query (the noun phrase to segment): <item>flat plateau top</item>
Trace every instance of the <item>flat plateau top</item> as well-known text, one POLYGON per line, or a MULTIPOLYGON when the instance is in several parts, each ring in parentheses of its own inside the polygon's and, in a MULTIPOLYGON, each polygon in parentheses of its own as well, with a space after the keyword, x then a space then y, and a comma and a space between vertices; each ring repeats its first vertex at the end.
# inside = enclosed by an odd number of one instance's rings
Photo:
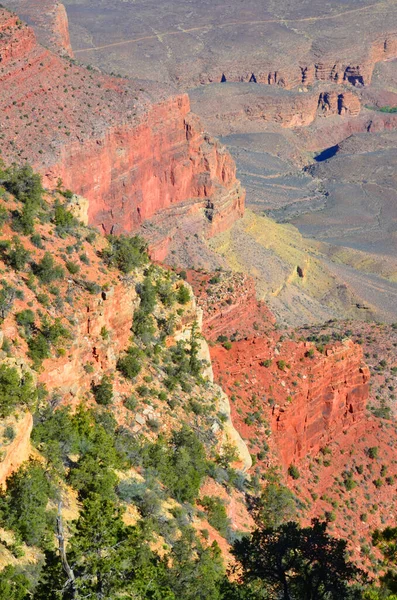
MULTIPOLYGON (((397 33, 397 3, 393 0, 332 0, 326 3, 320 0, 261 0, 228 0, 162 0, 128 1, 110 0, 64 0, 70 23, 72 44, 77 58, 108 70, 131 76, 171 82, 190 87, 203 83, 220 81, 223 72, 242 75, 260 70, 273 69, 287 72, 299 65, 303 66, 321 61, 334 60, 364 61, 372 43, 386 41, 388 36, 397 33)), ((17 4, 22 0, 10 0, 10 4, 17 4)))

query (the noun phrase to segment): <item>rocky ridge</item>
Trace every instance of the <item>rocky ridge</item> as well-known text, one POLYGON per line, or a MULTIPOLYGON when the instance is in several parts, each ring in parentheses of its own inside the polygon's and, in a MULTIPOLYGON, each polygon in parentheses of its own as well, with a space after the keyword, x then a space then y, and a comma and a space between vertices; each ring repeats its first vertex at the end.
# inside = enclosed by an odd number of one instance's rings
POLYGON ((73 52, 70 40, 68 17, 64 5, 56 0, 40 0, 39 2, 30 0, 12 0, 7 3, 7 7, 16 12, 20 17, 35 29, 36 34, 43 45, 60 54, 67 57, 73 58, 73 52))

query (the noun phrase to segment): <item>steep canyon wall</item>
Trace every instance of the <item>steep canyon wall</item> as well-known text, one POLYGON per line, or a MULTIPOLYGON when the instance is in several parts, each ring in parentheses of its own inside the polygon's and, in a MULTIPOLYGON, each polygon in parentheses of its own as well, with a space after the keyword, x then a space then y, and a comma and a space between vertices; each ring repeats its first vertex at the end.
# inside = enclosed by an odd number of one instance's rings
POLYGON ((55 188, 61 178, 64 186, 89 200, 89 223, 102 227, 105 232, 131 232, 147 219, 173 205, 187 201, 197 201, 204 226, 208 225, 208 234, 227 226, 242 215, 244 208, 244 192, 236 178, 235 166, 228 152, 217 142, 204 133, 198 119, 191 114, 188 97, 170 88, 147 82, 129 81, 109 77, 85 68, 76 66, 45 49, 36 42, 33 31, 4 9, 0 9, 0 25, 3 35, 0 41, 1 70, 2 156, 6 162, 29 162, 43 174, 45 185, 55 188), (229 199, 232 194, 233 202, 227 202, 228 218, 217 218, 217 228, 212 226, 211 211, 222 213, 225 197, 229 199))

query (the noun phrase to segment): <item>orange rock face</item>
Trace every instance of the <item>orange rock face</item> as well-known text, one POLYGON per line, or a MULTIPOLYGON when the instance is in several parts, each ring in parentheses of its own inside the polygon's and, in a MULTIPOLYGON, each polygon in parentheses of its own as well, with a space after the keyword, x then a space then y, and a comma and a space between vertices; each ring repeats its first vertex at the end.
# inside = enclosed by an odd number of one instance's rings
MULTIPOLYGON (((217 347, 211 349, 215 378, 231 392, 234 381, 246 381, 242 395, 249 400, 251 391, 263 398, 261 405, 267 415, 282 463, 285 467, 309 454, 316 453, 343 431, 348 431, 352 425, 363 420, 369 391, 369 372, 363 361, 362 348, 349 341, 328 348, 324 354, 315 351, 312 358, 307 355, 313 347, 309 343, 284 342, 273 347, 274 340, 258 338, 235 342, 230 351, 217 347)), ((237 427, 244 437, 249 437, 251 429, 243 422, 239 428, 238 422, 240 418, 237 411, 233 416, 237 427)))
POLYGON ((234 162, 223 147, 204 133, 197 118, 191 114, 188 96, 149 82, 132 82, 106 76, 71 64, 37 44, 32 30, 20 22, 6 10, 0 8, 0 25, 5 33, 0 41, 2 61, 0 106, 2 115, 2 156, 7 162, 28 160, 43 175, 46 186, 55 187, 61 177, 66 188, 89 199, 89 222, 98 226, 105 232, 131 232, 148 219, 170 207, 187 201, 191 209, 201 214, 209 236, 221 231, 242 215, 244 208, 244 193, 236 179, 234 162))
POLYGON ((310 363, 299 388, 299 393, 288 403, 283 406, 275 406, 272 411, 272 426, 284 465, 288 465, 294 460, 298 460, 311 453, 316 453, 343 431, 347 431, 352 425, 364 419, 369 390, 369 370, 363 363, 363 356, 361 347, 350 342, 327 349, 326 355, 317 356, 312 366, 310 363))
POLYGON ((347 90, 342 93, 338 93, 334 91, 321 93, 319 99, 319 109, 325 116, 337 114, 341 116, 348 116, 346 115, 357 116, 360 112, 361 106, 359 98, 355 94, 348 90, 347 90))
POLYGON ((14 439, 6 448, 5 456, 2 459, 0 463, 0 487, 10 475, 19 468, 22 463, 28 460, 31 450, 30 441, 30 437, 33 426, 33 418, 31 413, 25 413, 21 419, 17 423, 14 428, 16 434, 14 439))

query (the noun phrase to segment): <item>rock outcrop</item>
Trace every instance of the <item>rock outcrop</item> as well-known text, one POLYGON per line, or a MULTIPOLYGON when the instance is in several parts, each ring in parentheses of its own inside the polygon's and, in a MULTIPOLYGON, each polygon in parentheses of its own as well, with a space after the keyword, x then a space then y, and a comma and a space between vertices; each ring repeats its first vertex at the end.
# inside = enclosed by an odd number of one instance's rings
POLYGON ((246 415, 252 411, 251 394, 261 399, 260 406, 268 420, 276 447, 276 452, 285 468, 309 454, 315 454, 343 431, 347 433, 352 426, 364 420, 369 390, 369 372, 363 361, 362 347, 349 341, 328 347, 324 353, 317 352, 311 344, 291 341, 281 343, 277 341, 273 338, 259 338, 234 342, 230 351, 215 346, 211 351, 215 377, 230 394, 236 381, 245 381, 243 389, 237 389, 241 400, 234 408, 233 415, 238 429, 245 439, 253 433, 247 425, 246 415))
POLYGON ((11 418, 4 422, 13 428, 16 437, 2 450, 2 455, 0 463, 0 488, 8 477, 20 467, 22 463, 28 460, 31 450, 30 437, 33 426, 33 418, 30 412, 26 412, 17 419, 11 418))
POLYGON ((187 271, 187 277, 193 288, 199 305, 203 311, 203 333, 208 340, 216 341, 219 336, 228 337, 233 336, 238 338, 257 335, 265 335, 273 326, 275 321, 274 317, 265 304, 257 300, 254 278, 242 273, 221 272, 215 273, 209 273, 194 271, 187 271))
POLYGON ((275 124, 285 128, 304 128, 312 124, 319 117, 332 117, 339 116, 342 123, 348 117, 357 117, 361 110, 361 100, 357 91, 340 87, 329 83, 317 84, 309 89, 291 90, 281 89, 277 87, 256 85, 245 83, 235 84, 220 84, 198 88, 190 92, 193 110, 199 112, 207 128, 222 135, 244 131, 265 130, 275 124))
POLYGON ((208 236, 218 232, 242 215, 244 207, 244 193, 235 177, 235 166, 228 152, 217 142, 205 135, 197 118, 191 114, 188 97, 169 88, 146 82, 133 82, 111 77, 77 66, 57 56, 36 43, 33 31, 4 9, 0 9, 2 71, 0 75, 2 89, 1 100, 2 157, 8 162, 27 160, 42 173, 47 186, 55 188, 61 178, 64 185, 89 200, 89 222, 100 227, 106 233, 130 232, 137 229, 143 222, 167 208, 187 202, 199 212, 208 236), (224 206, 228 217, 223 218, 224 206))
POLYGON ((34 28, 41 44, 64 56, 73 57, 73 52, 70 40, 68 18, 64 5, 56 0, 7 0, 7 7, 15 11, 21 19, 25 21, 34 28))
POLYGON ((247 82, 277 86, 288 89, 292 89, 300 85, 309 86, 318 81, 358 86, 371 84, 372 74, 376 63, 396 58, 397 52, 397 37, 395 33, 385 33, 383 39, 368 40, 368 46, 365 46, 355 60, 353 56, 358 54, 356 48, 345 48, 343 58, 334 51, 323 52, 316 49, 320 57, 316 61, 315 52, 309 52, 306 56, 302 56, 297 59, 287 53, 286 57, 273 57, 273 64, 267 68, 260 65, 255 60, 251 60, 251 69, 245 69, 239 65, 227 63, 218 66, 214 66, 210 72, 201 72, 199 81, 194 82, 200 84, 224 82, 247 82))
POLYGON ((236 202, 231 222, 243 215, 244 195, 236 180, 235 166, 230 156, 218 142, 203 134, 198 121, 190 112, 188 96, 183 95, 168 99, 151 107, 141 123, 134 127, 117 126, 108 130, 103 140, 91 139, 82 145, 78 142, 63 147, 59 164, 47 171, 46 179, 52 186, 59 176, 67 187, 71 187, 89 200, 89 222, 99 226, 106 233, 117 233, 136 230, 141 224, 163 210, 188 200, 197 200, 198 206, 193 203, 193 210, 215 209, 229 191, 235 192, 236 202))
MULTIPOLYGON (((47 361, 45 369, 41 376, 41 381, 46 384, 49 389, 58 389, 65 399, 72 403, 74 398, 79 396, 82 389, 89 389, 92 381, 92 375, 84 370, 84 365, 92 364, 102 372, 113 372, 116 368, 117 357, 127 347, 130 336, 134 310, 140 302, 135 289, 137 283, 127 278, 94 297, 84 294, 85 301, 76 315, 76 320, 73 344, 67 356, 47 361)), ((72 281, 68 287, 73 288, 72 281)))
POLYGON ((316 453, 343 431, 347 432, 352 425, 364 419, 369 390, 369 370, 363 363, 363 355, 361 347, 350 342, 328 348, 324 355, 317 355, 315 360, 305 372, 296 396, 282 406, 274 406, 272 412, 272 427, 284 465, 287 465, 312 453, 316 453))

